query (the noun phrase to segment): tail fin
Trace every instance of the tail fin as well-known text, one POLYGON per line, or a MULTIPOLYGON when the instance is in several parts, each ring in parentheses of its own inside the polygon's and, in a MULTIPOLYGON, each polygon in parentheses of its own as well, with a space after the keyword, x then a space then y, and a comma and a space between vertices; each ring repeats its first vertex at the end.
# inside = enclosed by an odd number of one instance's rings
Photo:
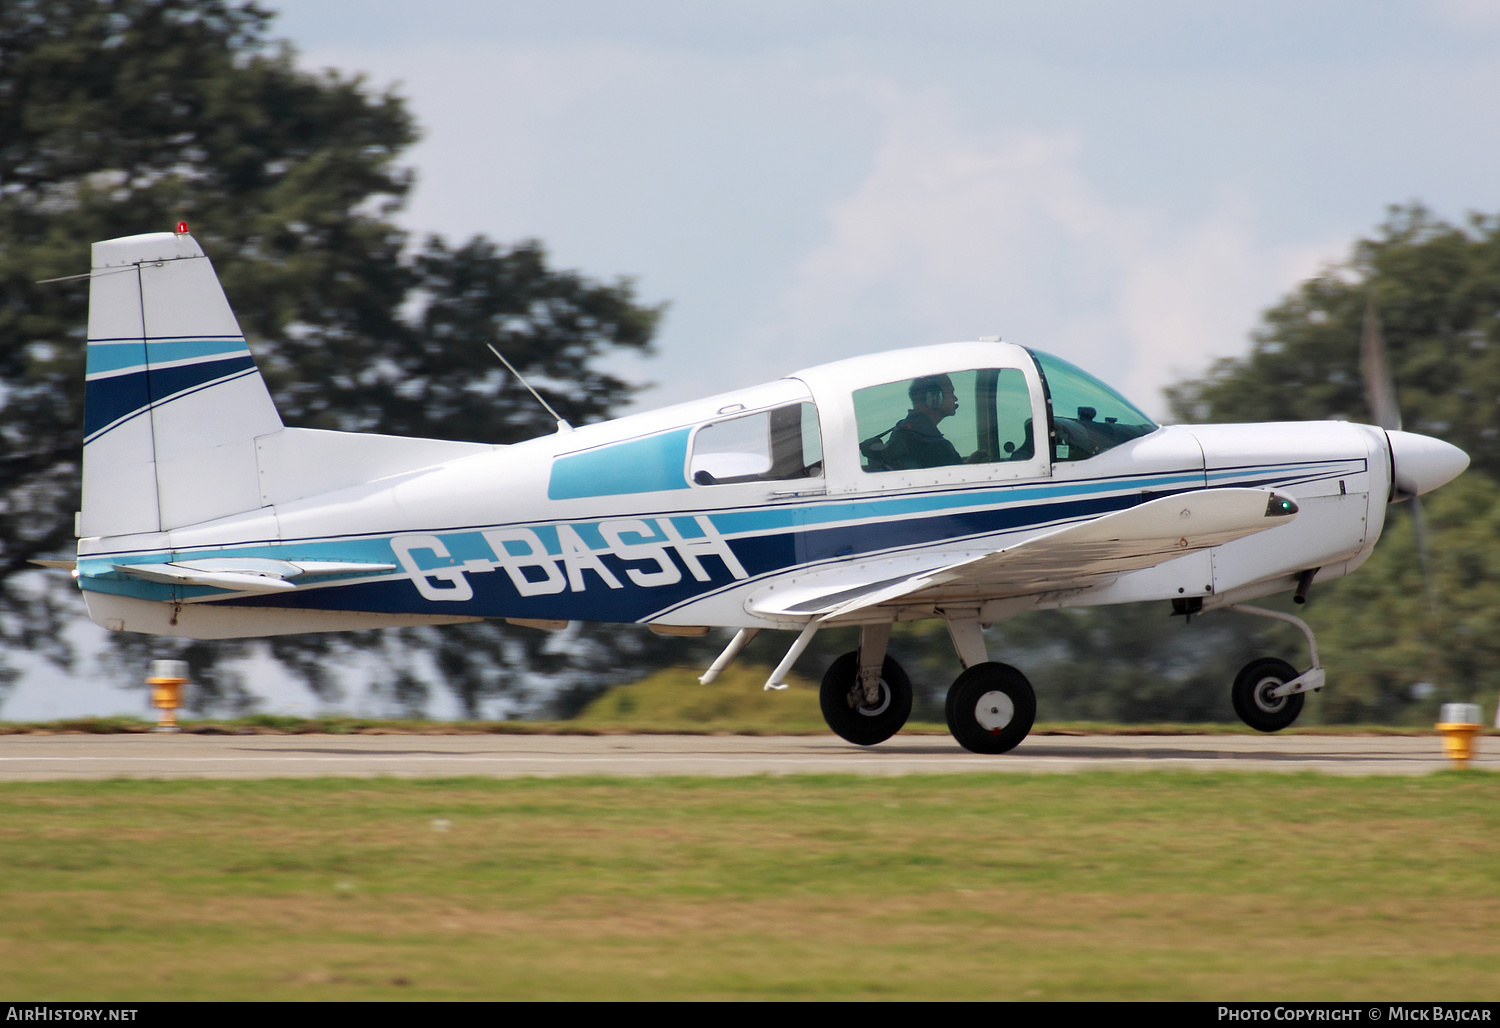
POLYGON ((261 507, 255 437, 282 430, 282 423, 210 263, 194 239, 185 234, 155 233, 98 242, 93 247, 88 336, 81 536, 106 536, 163 531, 261 507))

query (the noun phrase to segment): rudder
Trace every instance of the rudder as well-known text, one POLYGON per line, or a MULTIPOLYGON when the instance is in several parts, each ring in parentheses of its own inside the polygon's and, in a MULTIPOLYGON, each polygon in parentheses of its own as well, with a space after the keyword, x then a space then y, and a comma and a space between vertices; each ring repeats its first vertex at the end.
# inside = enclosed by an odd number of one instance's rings
POLYGON ((81 536, 112 536, 162 531, 258 508, 262 505, 255 438, 282 430, 282 423, 208 258, 189 234, 155 233, 98 242, 93 246, 86 379, 81 536))

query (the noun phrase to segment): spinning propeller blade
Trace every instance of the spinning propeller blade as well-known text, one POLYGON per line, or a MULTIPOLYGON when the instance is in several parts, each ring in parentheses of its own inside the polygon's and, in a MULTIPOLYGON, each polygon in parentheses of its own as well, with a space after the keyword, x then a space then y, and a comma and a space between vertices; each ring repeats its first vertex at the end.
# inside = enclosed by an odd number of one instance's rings
POLYGON ((1373 296, 1367 298, 1360 344, 1360 367, 1367 403, 1375 423, 1388 431, 1402 429, 1402 421, 1373 296))
MULTIPOLYGON (((1372 293, 1367 296, 1360 343, 1360 368, 1367 403, 1375 423, 1387 431, 1402 431, 1402 420, 1374 298, 1372 293)), ((1436 614, 1436 604, 1429 564, 1426 527, 1419 496, 1410 494, 1411 512, 1420 568, 1429 609, 1436 614)))

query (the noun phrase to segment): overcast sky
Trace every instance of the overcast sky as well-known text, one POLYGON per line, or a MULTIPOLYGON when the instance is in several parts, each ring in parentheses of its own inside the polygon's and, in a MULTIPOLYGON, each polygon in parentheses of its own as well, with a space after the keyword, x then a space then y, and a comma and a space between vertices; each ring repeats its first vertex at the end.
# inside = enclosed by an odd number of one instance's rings
POLYGON ((360 72, 407 97, 426 134, 411 156, 420 184, 404 218, 412 230, 545 241, 557 264, 603 278, 632 275, 645 301, 670 303, 656 358, 627 370, 661 384, 640 402, 652 406, 778 377, 801 366, 891 348, 994 334, 1056 352, 1097 372, 1158 414, 1160 386, 1203 369, 1211 356, 1243 353, 1259 312, 1381 222, 1388 204, 1421 200, 1447 218, 1500 206, 1500 0, 1085 3, 671 0, 527 0, 287 0, 274 30, 295 42, 307 67, 360 72))
MULTIPOLYGON (((273 31, 294 41, 306 66, 357 72, 406 96, 426 135, 411 155, 420 183, 404 218, 413 231, 544 240, 557 264, 603 279, 632 275, 645 301, 670 303, 655 359, 623 366, 632 378, 660 383, 639 402, 652 406, 776 378, 802 366, 883 349, 992 335, 1053 351, 1101 374, 1152 413, 1163 413, 1160 386, 1203 370, 1212 356, 1243 353, 1259 312, 1381 222, 1387 205, 1420 200, 1447 218, 1500 210, 1500 0, 1264 0, 1235 4, 1149 0, 1113 3, 832 0, 546 0, 284 0, 273 31)), ((37 666, 4 705, 9 720, 140 709, 141 700, 89 675, 66 681, 37 666)), ((272 710, 316 709, 312 696, 263 665, 250 679, 272 710)))

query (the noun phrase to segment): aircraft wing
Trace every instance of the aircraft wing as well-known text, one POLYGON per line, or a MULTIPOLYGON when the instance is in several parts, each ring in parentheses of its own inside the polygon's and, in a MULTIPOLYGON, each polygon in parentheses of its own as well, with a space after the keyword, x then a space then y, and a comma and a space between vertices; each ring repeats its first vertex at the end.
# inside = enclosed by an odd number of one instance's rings
MULTIPOLYGON (((1227 488, 1195 491, 1149 501, 1129 509, 1068 526, 946 566, 898 578, 851 586, 847 581, 822 593, 799 592, 781 597, 773 612, 831 619, 895 601, 912 604, 1002 598, 1092 585, 1124 572, 1151 567, 1192 552, 1218 545, 1287 523, 1298 512, 1294 500, 1265 490, 1227 488)), ((757 605, 757 611, 772 612, 770 605, 757 605)))

